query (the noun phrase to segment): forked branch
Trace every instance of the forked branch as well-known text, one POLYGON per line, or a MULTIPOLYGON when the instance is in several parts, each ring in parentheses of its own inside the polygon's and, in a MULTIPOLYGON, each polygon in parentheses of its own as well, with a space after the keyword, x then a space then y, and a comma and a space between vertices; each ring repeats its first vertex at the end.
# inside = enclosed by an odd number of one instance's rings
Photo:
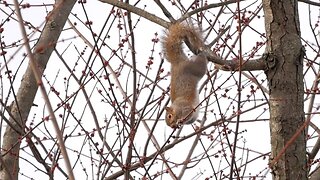
MULTIPOLYGON (((258 59, 245 61, 241 65, 238 60, 225 60, 218 56, 210 50, 210 46, 212 46, 212 42, 208 47, 204 47, 200 50, 193 47, 190 43, 186 42, 187 45, 192 52, 196 54, 200 52, 204 52, 210 62, 217 64, 216 68, 226 71, 238 71, 240 66, 242 71, 265 70, 267 66, 266 65, 265 56, 258 59)), ((168 28, 172 23, 168 22, 161 18, 142 9, 126 3, 120 1, 114 0, 98 0, 104 3, 107 3, 126 10, 140 16, 153 22, 163 27, 168 28)), ((238 2, 234 0, 230 0, 222 3, 210 4, 200 9, 204 10, 228 4, 238 2)), ((199 11, 199 9, 193 11, 178 19, 176 22, 181 22, 199 11)), ((164 8, 160 2, 160 8, 165 12, 164 8)), ((166 16, 170 18, 172 22, 171 16, 166 16)), ((226 31, 222 31, 222 35, 223 33, 226 31)), ((159 1, 157 4, 159 5, 159 1)), ((221 37, 221 32, 220 35, 221 37)))

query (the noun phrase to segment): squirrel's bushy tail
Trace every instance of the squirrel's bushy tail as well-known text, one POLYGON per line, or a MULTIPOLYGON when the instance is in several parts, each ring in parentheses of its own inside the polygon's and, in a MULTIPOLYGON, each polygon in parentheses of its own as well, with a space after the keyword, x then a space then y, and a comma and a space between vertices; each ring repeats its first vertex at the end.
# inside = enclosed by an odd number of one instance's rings
POLYGON ((166 35, 163 39, 163 45, 167 60, 171 63, 177 63, 180 61, 186 60, 187 58, 183 51, 182 46, 183 40, 185 40, 193 46, 196 50, 201 48, 202 46, 203 48, 203 41, 201 36, 199 32, 198 32, 193 28, 187 25, 181 24, 182 23, 177 23, 170 26, 166 35))

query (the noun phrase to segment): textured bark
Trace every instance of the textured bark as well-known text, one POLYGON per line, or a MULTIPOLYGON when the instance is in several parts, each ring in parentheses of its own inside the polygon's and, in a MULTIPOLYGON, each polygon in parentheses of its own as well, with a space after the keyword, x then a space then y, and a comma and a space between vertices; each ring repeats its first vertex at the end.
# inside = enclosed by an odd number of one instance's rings
MULTIPOLYGON (((4 135, 0 163, 0 179, 4 180, 11 179, 18 179, 19 165, 19 153, 21 141, 21 138, 24 134, 24 127, 34 100, 38 87, 38 85, 33 74, 30 64, 29 64, 23 77, 17 94, 17 98, 11 107, 11 113, 12 115, 9 120, 12 126, 7 126, 4 135)), ((35 47, 34 52, 34 56, 42 75, 43 72, 64 26, 69 14, 76 1, 77 0, 56 0, 55 7, 47 17, 47 22, 35 47)))
MULTIPOLYGON (((304 52, 300 38, 299 20, 297 2, 296 0, 263 0, 263 5, 265 16, 265 20, 267 39, 267 53, 269 57, 267 61, 268 69, 266 72, 269 83, 270 93, 270 117, 271 147, 271 159, 275 158, 288 142, 289 140, 304 123, 303 94, 303 56, 304 52)), ((283 155, 279 159, 275 159, 275 163, 271 165, 272 172, 274 180, 286 180, 297 179, 302 180, 307 179, 306 158, 306 147, 305 132, 303 131, 289 146, 283 155)))

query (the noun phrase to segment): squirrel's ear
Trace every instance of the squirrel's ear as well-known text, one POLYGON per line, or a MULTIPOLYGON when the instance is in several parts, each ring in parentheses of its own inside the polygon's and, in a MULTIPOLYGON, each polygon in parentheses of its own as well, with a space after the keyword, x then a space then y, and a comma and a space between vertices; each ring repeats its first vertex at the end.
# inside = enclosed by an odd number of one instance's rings
POLYGON ((165 107, 165 110, 168 112, 172 112, 174 110, 170 107, 165 107))

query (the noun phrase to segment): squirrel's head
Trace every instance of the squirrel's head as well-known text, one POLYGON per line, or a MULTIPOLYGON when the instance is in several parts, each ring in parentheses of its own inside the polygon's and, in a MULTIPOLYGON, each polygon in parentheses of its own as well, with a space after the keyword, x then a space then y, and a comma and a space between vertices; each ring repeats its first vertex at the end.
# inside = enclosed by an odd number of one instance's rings
POLYGON ((184 124, 189 124, 195 121, 197 117, 195 117, 194 109, 191 107, 176 108, 174 107, 167 107, 165 108, 166 112, 166 116, 165 118, 167 125, 171 127, 172 128, 177 128, 179 125, 184 124))

